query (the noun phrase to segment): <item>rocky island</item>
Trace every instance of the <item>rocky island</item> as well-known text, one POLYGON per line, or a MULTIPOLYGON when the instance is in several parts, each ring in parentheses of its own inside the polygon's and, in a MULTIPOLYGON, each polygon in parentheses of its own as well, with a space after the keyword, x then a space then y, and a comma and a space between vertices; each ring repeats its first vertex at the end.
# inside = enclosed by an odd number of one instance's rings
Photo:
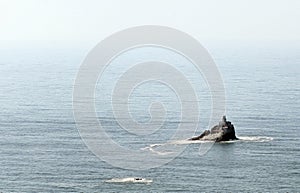
POLYGON ((205 130, 201 135, 194 137, 193 137, 188 140, 207 140, 219 142, 223 141, 238 140, 238 139, 235 134, 235 129, 233 125, 231 122, 226 120, 226 116, 223 116, 221 121, 220 121, 218 125, 216 125, 209 130, 205 130))

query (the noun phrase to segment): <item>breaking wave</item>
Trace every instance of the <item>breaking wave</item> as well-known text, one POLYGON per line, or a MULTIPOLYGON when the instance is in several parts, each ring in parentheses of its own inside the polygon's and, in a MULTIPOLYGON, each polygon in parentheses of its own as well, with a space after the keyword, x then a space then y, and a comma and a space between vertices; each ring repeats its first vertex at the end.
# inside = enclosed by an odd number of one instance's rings
MULTIPOLYGON (((197 144, 206 143, 213 143, 213 141, 209 141, 209 139, 203 140, 189 140, 185 139, 187 140, 180 140, 172 141, 167 143, 157 144, 151 144, 148 146, 144 148, 141 148, 141 150, 146 150, 150 151, 159 155, 164 155, 173 154, 172 149, 174 149, 174 146, 179 145, 197 144)), ((258 142, 268 142, 273 140, 273 138, 272 137, 262 136, 238 136, 238 140, 227 141, 219 142, 220 143, 239 143, 258 142)))

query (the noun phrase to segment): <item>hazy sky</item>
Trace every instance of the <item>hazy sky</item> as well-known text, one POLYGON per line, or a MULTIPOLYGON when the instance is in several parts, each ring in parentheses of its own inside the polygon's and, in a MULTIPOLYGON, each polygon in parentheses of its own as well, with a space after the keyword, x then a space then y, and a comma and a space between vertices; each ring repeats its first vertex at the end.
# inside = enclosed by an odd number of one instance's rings
POLYGON ((20 41, 43 40, 50 41, 54 40, 59 41, 97 41, 102 39, 112 33, 129 27, 148 24, 159 25, 164 25, 177 28, 190 34, 200 39, 228 39, 259 40, 263 39, 272 40, 300 40, 300 0, 209 0, 205 1, 199 0, 108 0, 104 1, 84 0, 0 0, 0 40, 15 40, 20 41))

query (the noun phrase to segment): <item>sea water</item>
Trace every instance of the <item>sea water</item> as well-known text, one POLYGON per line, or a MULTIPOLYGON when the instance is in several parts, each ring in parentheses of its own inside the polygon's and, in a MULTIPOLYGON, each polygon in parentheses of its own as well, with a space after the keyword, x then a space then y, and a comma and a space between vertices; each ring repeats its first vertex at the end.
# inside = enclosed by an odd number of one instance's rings
MULTIPOLYGON (((217 143, 204 155, 199 155, 199 147, 202 142, 190 142, 185 139, 171 142, 167 141, 180 122, 177 98, 166 89, 154 83, 145 87, 137 88, 133 95, 132 117, 147 122, 148 114, 149 98, 158 98, 168 107, 167 118, 161 131, 157 131, 142 140, 120 127, 112 116, 111 109, 105 105, 106 90, 101 90, 101 83, 109 88, 110 78, 119 76, 114 74, 119 68, 111 69, 96 89, 97 98, 95 103, 98 117, 105 127, 109 136, 122 146, 160 153, 160 147, 168 147, 171 153, 174 146, 187 145, 185 151, 167 164, 147 170, 131 170, 115 167, 101 160, 89 150, 80 137, 73 117, 72 102, 73 87, 77 72, 90 47, 69 47, 59 46, 50 48, 43 46, 1 46, 0 57, 0 174, 0 192, 215 192, 300 192, 300 151, 299 147, 300 89, 300 46, 293 44, 250 44, 205 44, 218 66, 224 82, 226 94, 226 116, 236 127, 236 133, 240 140, 233 142, 217 143)), ((191 63, 184 63, 179 57, 176 61, 170 54, 169 62, 177 63, 188 78, 192 81, 199 98, 200 118, 196 135, 207 129, 211 106, 208 89, 203 79, 197 80, 197 74, 188 67, 191 63)), ((147 56, 158 55, 155 50, 141 50, 134 53, 125 54, 123 60, 128 62, 135 57, 144 57, 140 52, 147 56)))

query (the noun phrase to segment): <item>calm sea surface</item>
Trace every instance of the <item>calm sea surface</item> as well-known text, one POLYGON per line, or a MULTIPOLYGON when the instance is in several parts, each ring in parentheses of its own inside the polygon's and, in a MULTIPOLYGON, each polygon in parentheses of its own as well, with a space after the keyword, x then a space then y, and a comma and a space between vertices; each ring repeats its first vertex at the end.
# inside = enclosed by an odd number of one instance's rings
MULTIPOLYGON (((237 136, 247 140, 231 143, 215 144, 205 156, 199 156, 199 144, 189 144, 183 153, 167 164, 160 167, 147 170, 128 170, 114 167, 95 156, 85 145, 81 139, 73 117, 72 102, 73 84, 80 65, 90 48, 53 48, 1 46, 0 55, 0 192, 203 192, 300 192, 300 186, 300 70, 300 46, 286 44, 282 45, 239 44, 235 45, 206 45, 217 65, 223 78, 226 92, 226 113, 229 120, 235 125, 237 136), (121 180, 129 177, 138 177, 152 179, 152 183, 139 183, 121 182, 110 183, 105 181, 115 178, 121 180)), ((155 83, 139 87, 132 94, 132 116, 141 121, 147 121, 149 101, 155 98, 163 102, 167 110, 166 121, 162 127, 162 132, 158 131, 142 140, 122 129, 117 123, 106 100, 115 79, 124 70, 117 65, 135 62, 134 58, 142 59, 153 56, 174 63, 192 81, 199 98, 200 122, 196 134, 207 128, 211 103, 207 86, 200 75, 195 74, 189 63, 169 53, 153 49, 145 49, 126 54, 114 62, 96 88, 96 108, 99 119, 104 125, 109 136, 123 146, 131 148, 143 148, 155 143, 164 143, 180 123, 178 103, 175 94, 155 83)))

